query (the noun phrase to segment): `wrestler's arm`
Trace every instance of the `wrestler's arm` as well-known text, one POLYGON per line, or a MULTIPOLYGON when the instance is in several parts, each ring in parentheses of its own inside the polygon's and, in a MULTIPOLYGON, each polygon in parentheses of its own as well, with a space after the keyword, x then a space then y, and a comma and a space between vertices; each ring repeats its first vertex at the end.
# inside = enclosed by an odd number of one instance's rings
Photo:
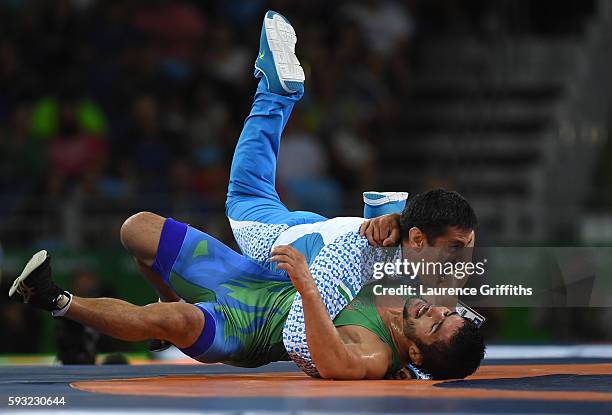
POLYGON ((382 379, 386 374, 391 362, 391 350, 372 333, 359 327, 351 326, 342 327, 342 333, 334 326, 316 285, 310 273, 307 262, 302 254, 290 246, 279 246, 273 250, 271 260, 278 263, 277 268, 285 270, 288 274, 302 298, 307 342, 311 357, 319 373, 323 378, 346 379, 382 379))

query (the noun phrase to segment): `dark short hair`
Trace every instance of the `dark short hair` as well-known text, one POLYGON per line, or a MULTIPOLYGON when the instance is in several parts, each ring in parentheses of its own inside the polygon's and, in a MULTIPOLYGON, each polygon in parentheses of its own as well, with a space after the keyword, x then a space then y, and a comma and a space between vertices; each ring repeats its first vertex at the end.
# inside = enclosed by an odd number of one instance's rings
POLYGON ((416 227, 424 233, 429 243, 433 243, 436 238, 446 233, 449 227, 456 227, 463 230, 472 230, 477 228, 477 218, 475 212, 466 199, 456 192, 440 189, 433 189, 410 198, 401 215, 400 222, 401 233, 402 239, 407 237, 411 228, 416 227))
POLYGON ((434 379, 454 379, 463 378, 470 375, 475 372, 484 357, 485 349, 484 339, 478 327, 471 320, 465 319, 462 327, 458 329, 449 342, 437 341, 430 345, 426 345, 419 341, 415 341, 422 355, 422 363, 416 367, 428 374, 434 379))

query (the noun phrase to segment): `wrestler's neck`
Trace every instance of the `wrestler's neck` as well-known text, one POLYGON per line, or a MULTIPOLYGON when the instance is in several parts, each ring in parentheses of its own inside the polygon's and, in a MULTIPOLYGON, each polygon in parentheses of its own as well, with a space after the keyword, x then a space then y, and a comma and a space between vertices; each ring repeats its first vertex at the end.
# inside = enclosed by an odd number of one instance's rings
POLYGON ((402 298, 398 296, 389 296, 385 299, 384 306, 377 305, 377 309, 382 321, 389 333, 397 351, 398 351, 402 365, 410 361, 408 350, 414 344, 404 335, 403 326, 403 310, 405 302, 403 301, 398 301, 402 298))

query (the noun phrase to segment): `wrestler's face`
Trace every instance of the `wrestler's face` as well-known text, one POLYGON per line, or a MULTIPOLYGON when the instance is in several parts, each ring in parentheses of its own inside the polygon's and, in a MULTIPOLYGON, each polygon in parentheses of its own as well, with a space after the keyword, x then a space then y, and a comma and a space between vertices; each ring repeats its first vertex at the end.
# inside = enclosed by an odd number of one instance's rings
POLYGON ((464 323, 464 319, 455 312, 445 307, 435 306, 419 298, 412 298, 406 304, 403 311, 404 325, 404 334, 411 340, 426 345, 439 341, 448 343, 457 331, 464 323))
POLYGON ((471 229, 463 229, 456 227, 451 227, 447 228, 445 233, 429 241, 425 234, 418 228, 415 227, 409 230, 409 237, 402 241, 402 250, 406 259, 414 261, 424 260, 431 262, 454 262, 460 260, 466 260, 466 255, 471 258, 471 250, 475 245, 475 232, 471 229))

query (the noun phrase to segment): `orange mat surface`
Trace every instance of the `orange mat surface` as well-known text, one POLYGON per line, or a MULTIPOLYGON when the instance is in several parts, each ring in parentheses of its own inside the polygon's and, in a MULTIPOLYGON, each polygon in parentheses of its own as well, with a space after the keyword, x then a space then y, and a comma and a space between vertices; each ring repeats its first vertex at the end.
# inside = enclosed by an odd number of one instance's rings
MULTIPOLYGON (((97 393, 142 396, 186 397, 304 397, 309 398, 326 397, 418 397, 488 399, 529 399, 563 401, 612 401, 612 392, 553 390, 542 391, 530 390, 506 390, 483 388, 463 388, 459 385, 452 388, 442 388, 434 386, 444 381, 385 380, 381 381, 338 381, 314 379, 300 373, 288 372, 283 373, 231 374, 177 375, 139 378, 72 382, 71 387, 84 391, 97 393)), ((506 379, 568 374, 583 375, 612 375, 612 364, 566 364, 564 365, 515 365, 485 366, 468 379, 506 379)))

